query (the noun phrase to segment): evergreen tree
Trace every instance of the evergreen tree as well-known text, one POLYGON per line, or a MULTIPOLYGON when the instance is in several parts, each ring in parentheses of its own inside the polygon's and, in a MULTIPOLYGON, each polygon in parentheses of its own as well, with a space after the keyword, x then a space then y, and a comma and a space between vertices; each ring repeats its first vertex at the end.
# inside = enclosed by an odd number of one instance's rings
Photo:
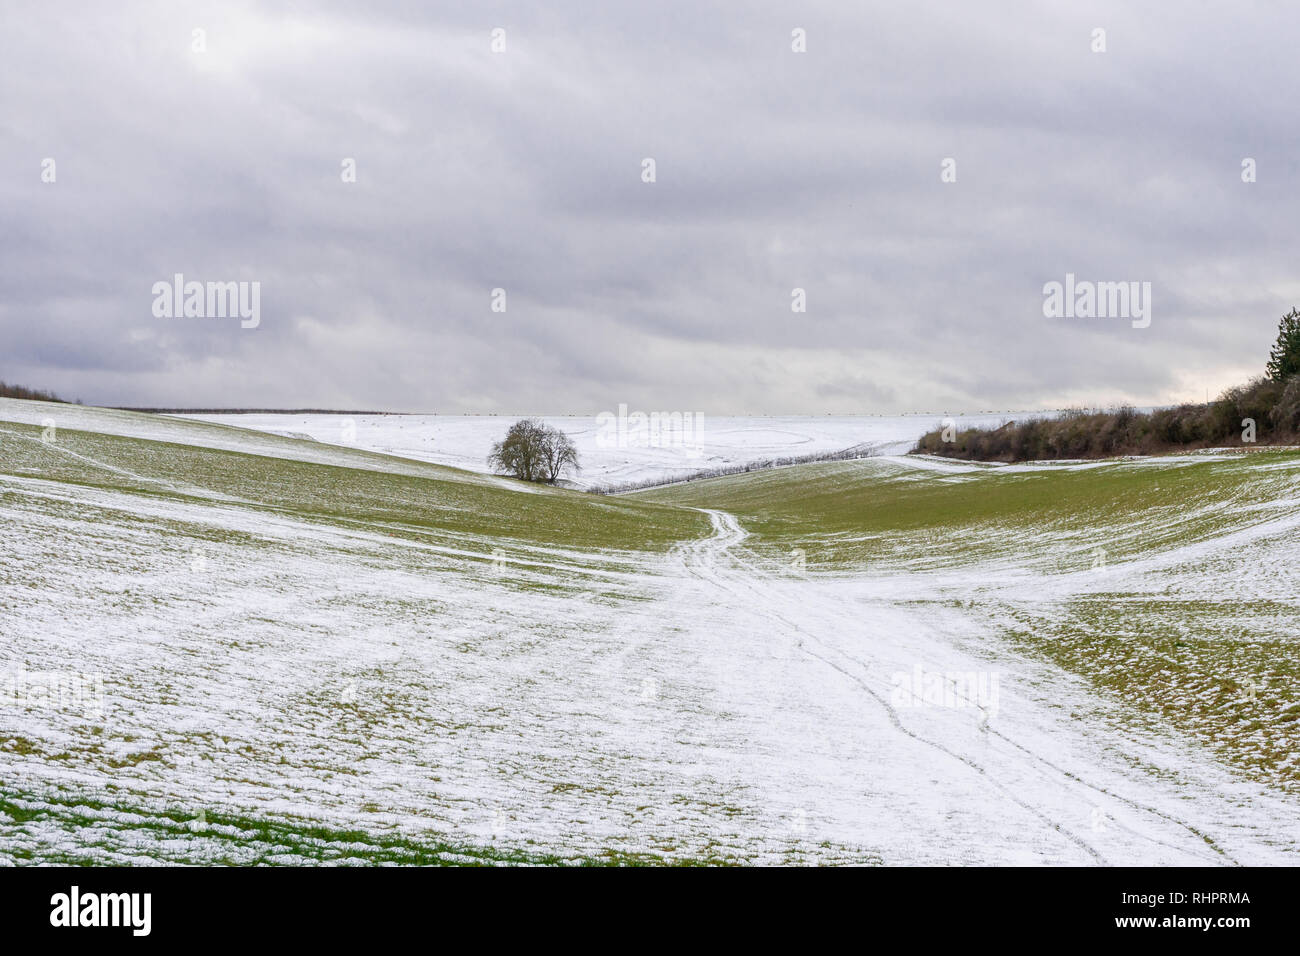
POLYGON ((1300 373, 1300 311, 1294 308, 1280 320, 1278 338, 1271 351, 1267 369, 1269 377, 1276 381, 1281 381, 1300 373))

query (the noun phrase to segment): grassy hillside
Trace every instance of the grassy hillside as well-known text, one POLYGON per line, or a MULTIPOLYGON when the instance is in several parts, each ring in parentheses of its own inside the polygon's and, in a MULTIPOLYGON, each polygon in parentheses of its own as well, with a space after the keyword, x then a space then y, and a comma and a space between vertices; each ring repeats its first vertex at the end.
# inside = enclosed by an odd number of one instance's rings
POLYGON ((36 475, 58 481, 158 495, 203 499, 223 496, 254 506, 323 518, 385 524, 393 534, 435 531, 570 547, 662 551, 682 539, 707 534, 708 520, 696 513, 639 501, 586 495, 355 450, 182 419, 161 418, 138 413, 79 408, 72 410, 40 403, 0 402, 0 473, 36 475), (41 422, 54 423, 52 433, 41 422))
POLYGON ((1184 821, 1159 790, 1177 767, 1204 802, 1219 800, 1221 763, 1181 751, 1190 736, 1273 790, 1300 786, 1296 646, 1300 456, 1282 453, 1063 467, 989 467, 928 460, 863 459, 757 472, 619 497, 590 496, 303 440, 165 417, 3 400, 0 422, 0 674, 94 675, 98 700, 0 699, 0 859, 22 862, 360 863, 929 862, 949 860, 954 838, 978 861, 1199 858, 1201 817, 1184 821), (946 661, 1004 670, 1007 708, 987 732, 965 710, 892 712, 886 708, 892 672, 946 661), (1131 760, 1117 769, 1077 752, 1070 767, 1054 748, 1080 711, 1080 725, 1131 760), (1083 829, 1097 800, 1158 841, 1144 846, 1119 829, 1103 842, 1083 829), (917 760, 931 805, 916 817, 917 760), (1111 799, 1112 785, 1143 800, 1111 799))
POLYGON ((777 552, 803 548, 810 568, 850 570, 884 561, 912 567, 959 567, 995 557, 1065 570, 1072 550, 1091 561, 1091 548, 1106 547, 1111 560, 1131 558, 1230 530, 1256 519, 1260 508, 1286 507, 1291 484, 1300 473, 1300 453, 1277 451, 1249 455, 1105 462, 1085 465, 989 466, 874 458, 773 470, 660 488, 629 496, 643 501, 727 510, 739 516, 754 538, 750 544, 777 552))
POLYGON ((613 684, 640 606, 652 592, 643 570, 676 543, 707 534, 710 522, 696 511, 538 487, 364 452, 206 424, 96 409, 62 409, 32 402, 0 402, 0 832, 0 860, 47 862, 647 863, 712 859, 706 848, 538 847, 522 832, 516 795, 559 787, 610 749, 626 760, 634 744, 589 742, 559 767, 546 755, 564 748, 570 731, 554 712, 557 681, 588 701, 623 690, 613 684), (480 784, 481 805, 459 789, 491 760, 514 766, 513 773, 480 784), (51 701, 40 688, 45 679, 74 680, 95 680, 51 701))
MULTIPOLYGON (((37 798, 0 790, 0 828, 39 824, 38 835, 10 848, 14 862, 64 866, 99 866, 129 862, 144 865, 176 864, 192 866, 345 865, 492 866, 502 865, 653 866, 666 864, 662 856, 611 851, 595 855, 546 853, 542 850, 470 844, 328 827, 310 818, 270 820, 223 813, 205 813, 201 819, 182 808, 162 809, 123 805, 85 794, 58 792, 37 798), (125 862, 122 853, 124 843, 131 849, 125 862)), ((727 859, 674 859, 674 865, 726 865, 727 859)))
POLYGON ((884 460, 833 463, 744 475, 639 493, 642 500, 730 510, 750 531, 755 560, 776 568, 801 552, 810 570, 862 574, 912 593, 913 601, 963 607, 1003 636, 1211 744, 1235 764, 1274 782, 1300 787, 1300 471, 1300 453, 1276 452, 1056 466, 990 466, 884 460))

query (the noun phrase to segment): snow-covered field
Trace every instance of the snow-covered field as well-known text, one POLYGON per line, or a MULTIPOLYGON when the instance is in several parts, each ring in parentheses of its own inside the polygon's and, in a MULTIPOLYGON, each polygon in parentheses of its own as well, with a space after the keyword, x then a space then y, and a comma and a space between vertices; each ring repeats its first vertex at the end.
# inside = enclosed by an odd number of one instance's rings
MULTIPOLYGON (((762 500, 781 502, 802 478, 795 468, 709 483, 718 494, 735 494, 735 509, 511 490, 510 484, 341 448, 171 419, 0 401, 0 753, 0 861, 381 862, 476 859, 511 861, 634 859, 916 864, 1267 864, 1300 862, 1300 803, 1280 762, 1248 774, 1178 724, 1009 639, 1013 629, 1056 627, 1049 618, 1078 598, 1179 621, 1183 640, 1270 642, 1274 671, 1259 671, 1261 702, 1280 692, 1284 706, 1246 740, 1289 741, 1295 572, 1297 458, 1262 458, 1234 499, 1184 510, 1198 541, 1166 540, 1177 527, 1045 516, 1041 527, 993 513, 994 535, 949 514, 951 532, 826 528, 819 534, 761 515, 757 495, 768 481, 785 483, 762 500), (1207 611, 1218 575, 1265 567, 1243 607, 1207 611), (554 510, 554 536, 612 534, 607 544, 582 546, 509 521, 554 510), (1096 574, 1078 564, 1097 540, 1114 544, 1109 564, 1096 574), (787 560, 788 544, 806 540, 808 565, 787 560), (823 569, 824 552, 838 547, 852 560, 823 569), (1245 525, 1218 530, 1220 515, 1238 515, 1245 525), (50 690, 51 675, 84 678, 50 690)), ((968 487, 983 502, 987 469, 893 457, 817 466, 808 474, 843 483, 843 493, 816 498, 826 510, 857 488, 902 500, 968 487)), ((787 434, 841 446, 860 436, 808 421, 781 431, 770 420, 757 427, 770 456, 787 434)), ((1152 469, 1166 488, 1189 479, 1190 458, 1152 469)), ((994 469, 1011 481, 1060 480, 1053 471, 994 469)), ((719 454, 747 455, 738 433, 719 454)), ((1081 482, 1097 469, 1061 470, 1081 482)))
MULTIPOLYGON (((653 430, 650 422, 639 423, 627 412, 620 432, 618 412, 610 412, 611 418, 571 416, 542 418, 567 433, 579 451, 582 470, 571 483, 578 488, 683 478, 705 470, 777 458, 822 454, 863 446, 881 454, 906 453, 923 433, 939 426, 946 416, 686 417, 675 427, 653 430)), ((309 437, 319 442, 355 447, 485 473, 489 451, 517 418, 498 416, 386 415, 376 416, 253 414, 184 416, 283 435, 309 437)), ((955 415, 952 420, 961 428, 998 424, 1030 413, 955 415)))

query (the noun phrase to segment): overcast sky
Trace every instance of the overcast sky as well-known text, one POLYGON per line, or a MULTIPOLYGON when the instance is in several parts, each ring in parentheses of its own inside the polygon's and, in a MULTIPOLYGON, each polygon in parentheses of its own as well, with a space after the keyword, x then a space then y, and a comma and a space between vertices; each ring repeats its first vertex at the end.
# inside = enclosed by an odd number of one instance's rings
POLYGON ((1281 314, 1300 302, 1297 183, 1300 172, 1300 12, 1272 3, 819 2, 485 3, 66 3, 6 1, 0 8, 0 377, 101 404, 589 414, 617 408, 759 414, 985 410, 1197 400, 1261 371, 1281 314), (1086 280, 1151 282, 1151 326, 1137 329, 1126 318, 1044 318, 1043 285, 1069 273, 1086 280), (178 273, 188 280, 260 282, 260 327, 245 330, 235 318, 155 318, 153 285, 178 273), (806 289, 807 312, 792 312, 792 289, 806 289), (1243 159, 1255 159, 1257 182, 1242 182, 1243 159), (956 183, 940 180, 945 158, 956 160, 956 183), (506 289, 506 312, 491 311, 495 288, 506 289), (343 182, 344 159, 355 159, 357 182, 343 182), (806 30, 806 53, 793 51, 793 30, 806 30), (654 158, 656 182, 643 182, 643 159, 654 158), (504 29, 505 51, 492 51, 494 27, 504 29))

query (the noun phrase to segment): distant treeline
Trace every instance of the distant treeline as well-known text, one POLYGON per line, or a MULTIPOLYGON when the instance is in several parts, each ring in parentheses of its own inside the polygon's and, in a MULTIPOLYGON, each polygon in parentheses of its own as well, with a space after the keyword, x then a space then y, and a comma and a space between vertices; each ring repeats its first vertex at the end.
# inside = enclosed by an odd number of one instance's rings
POLYGON ((919 441, 914 452, 968 460, 1007 461, 1092 458, 1152 454, 1197 448, 1265 444, 1290 444, 1300 441, 1300 374, 1283 381, 1261 378, 1227 391, 1219 399, 1207 404, 1187 404, 1142 413, 1126 406, 1110 411, 1074 409, 1052 418, 1032 418, 993 429, 975 428, 957 432, 938 429, 925 434, 919 441))
POLYGON ((699 470, 680 477, 666 479, 662 477, 618 484, 594 486, 587 489, 591 493, 607 495, 617 494, 667 485, 769 469, 779 467, 828 461, 849 460, 879 455, 879 445, 874 443, 863 443, 838 451, 810 454, 801 456, 772 458, 699 470))
POLYGON ((923 435, 912 452, 969 460, 1012 461, 1142 455, 1199 448, 1261 444, 1293 444, 1300 440, 1300 310, 1294 308, 1280 320, 1277 339, 1270 352, 1266 375, 1229 389, 1215 401, 1139 412, 1128 406, 1109 411, 1075 409, 1053 418, 1038 418, 1008 423, 996 429, 970 429, 960 432, 942 427, 923 435))
MULTIPOLYGON (((63 403, 67 404, 67 401, 48 391, 10 384, 0 381, 0 398, 8 398, 41 401, 63 403)), ((80 404, 79 400, 75 403, 80 404)))
POLYGON ((389 412, 354 410, 320 409, 266 409, 244 408, 178 408, 132 407, 112 406, 118 410, 157 414, 200 414, 207 415, 230 414, 270 414, 297 415, 313 414, 377 416, 381 415, 406 414, 389 412))

